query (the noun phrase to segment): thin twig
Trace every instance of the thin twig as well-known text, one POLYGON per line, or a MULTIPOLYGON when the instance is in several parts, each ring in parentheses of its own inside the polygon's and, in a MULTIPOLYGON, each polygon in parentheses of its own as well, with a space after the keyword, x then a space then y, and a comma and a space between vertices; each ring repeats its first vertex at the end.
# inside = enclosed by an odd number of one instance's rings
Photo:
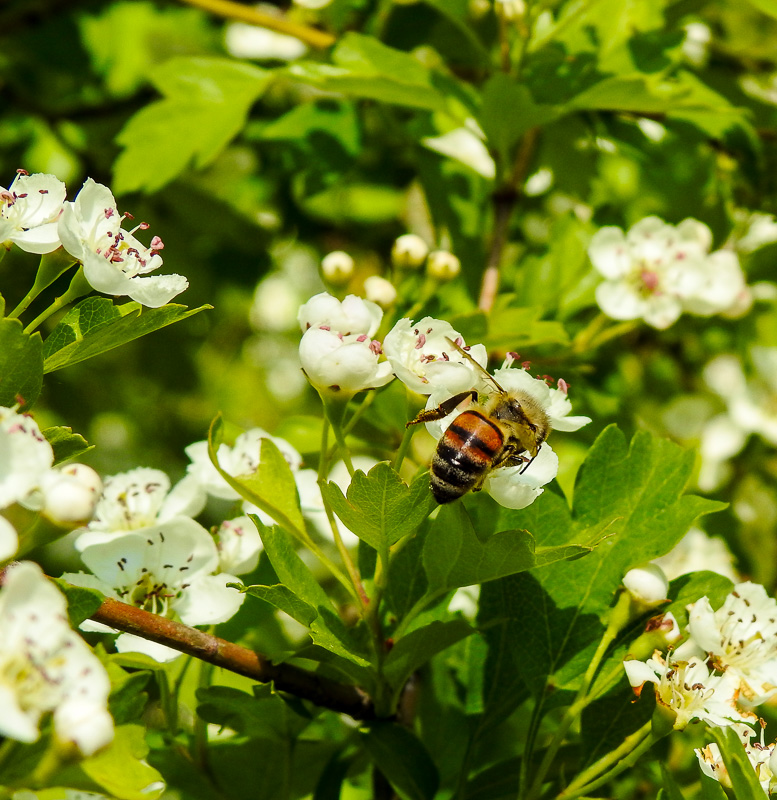
POLYGON ((259 653, 174 621, 107 597, 91 619, 121 631, 134 634, 193 656, 214 665, 263 683, 273 682, 276 689, 289 693, 325 708, 348 715, 357 720, 371 719, 375 716, 371 698, 358 687, 339 683, 289 664, 275 664, 259 653))
POLYGON ((284 17, 277 17, 231 0, 181 0, 188 4, 202 9, 217 16, 239 21, 275 31, 296 38, 314 48, 325 49, 334 44, 336 39, 333 35, 311 27, 292 22, 284 17))

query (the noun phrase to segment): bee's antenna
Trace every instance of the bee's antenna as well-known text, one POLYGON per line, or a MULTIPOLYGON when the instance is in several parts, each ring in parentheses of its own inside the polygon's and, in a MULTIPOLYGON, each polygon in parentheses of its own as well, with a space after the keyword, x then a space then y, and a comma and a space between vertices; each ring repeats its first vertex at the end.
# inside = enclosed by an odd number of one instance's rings
POLYGON ((463 356, 475 367, 478 372, 498 390, 501 394, 508 394, 482 365, 475 360, 470 353, 453 340, 446 336, 445 339, 463 356))

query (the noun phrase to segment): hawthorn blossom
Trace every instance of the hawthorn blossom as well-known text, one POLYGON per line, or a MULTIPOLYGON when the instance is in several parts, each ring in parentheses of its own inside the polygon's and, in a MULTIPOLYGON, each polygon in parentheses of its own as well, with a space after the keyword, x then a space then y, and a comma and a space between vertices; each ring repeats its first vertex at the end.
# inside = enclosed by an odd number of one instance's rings
POLYGON ((355 272, 355 263, 353 257, 349 254, 343 251, 333 251, 324 256, 321 262, 321 269, 323 276, 327 282, 333 285, 340 286, 346 285, 355 272))
POLYGON ((16 177, 8 189, 0 188, 0 244, 4 244, 8 249, 12 243, 24 251, 36 254, 45 254, 55 251, 60 245, 57 221, 62 211, 66 196, 66 185, 52 175, 40 173, 30 175, 19 169, 16 177))
POLYGON ((31 416, 19 413, 13 408, 0 407, 0 508, 4 508, 29 496, 40 484, 42 476, 51 469, 54 459, 53 449, 41 432, 37 424, 31 416))
POLYGON ((0 515, 0 562, 6 561, 12 558, 16 553, 18 549, 19 543, 18 535, 13 525, 4 517, 0 515))
POLYGON ((395 268, 412 270, 419 269, 423 264, 426 259, 429 252, 429 248, 426 242, 419 236, 415 234, 405 234, 398 237, 395 241, 392 247, 391 256, 392 263, 395 268))
POLYGON ((219 555, 219 571, 236 575, 242 575, 253 571, 257 567, 263 544, 255 523, 247 516, 241 516, 223 522, 216 532, 216 542, 219 555))
POLYGON ((689 608, 688 630, 693 641, 712 658, 716 666, 741 682, 742 693, 750 704, 760 704, 777 692, 777 602, 768 595, 762 586, 749 582, 737 584, 718 610, 713 610, 708 599, 704 596, 689 608))
POLYGON ((347 335, 356 334, 366 334, 370 339, 377 331, 384 313, 377 304, 353 295, 346 296, 342 302, 325 291, 312 297, 300 307, 297 318, 303 334, 311 328, 318 328, 347 335))
POLYGON ((751 722, 755 719, 755 715, 739 710, 736 705, 739 688, 739 680, 727 672, 717 676, 711 669, 703 656, 693 655, 683 658, 679 650, 665 659, 658 650, 645 662, 634 660, 624 660, 624 666, 629 682, 638 697, 647 683, 654 684, 657 703, 674 714, 673 729, 682 730, 697 719, 711 726, 722 727, 751 722))
POLYGON ((110 683, 105 669, 89 647, 69 626, 66 599, 33 562, 21 562, 7 567, 0 597, 0 639, 4 643, 0 653, 0 734, 25 743, 35 742, 39 739, 41 722, 45 715, 53 714, 54 729, 58 738, 75 744, 84 756, 89 756, 112 741, 114 733, 113 721, 107 710, 110 683))
POLYGON ((447 322, 430 317, 426 317, 415 323, 407 318, 400 319, 384 338, 383 349, 394 373, 408 388, 420 394, 429 395, 435 390, 446 393, 449 397, 473 388, 479 383, 479 373, 470 361, 451 345, 449 340, 456 342, 482 367, 486 367, 488 358, 485 346, 481 344, 467 346, 460 334, 447 322))
MULTIPOLYGON (((162 529, 124 532, 108 540, 91 543, 81 549, 81 559, 92 574, 65 574, 64 579, 76 585, 99 590, 106 596, 165 617, 177 617, 185 624, 193 626, 219 624, 234 615, 243 602, 244 595, 226 585, 238 579, 227 573, 219 573, 219 554, 212 536, 195 521, 179 518, 162 529)), ((121 633, 115 642, 118 652, 141 652, 163 663, 181 655, 178 651, 131 634, 121 633)), ((88 620, 81 625, 84 630, 113 632, 105 626, 88 620)))
POLYGON ((159 237, 154 236, 147 248, 134 237, 135 231, 149 227, 143 222, 130 231, 124 231, 120 225, 129 215, 120 215, 114 197, 108 188, 88 178, 73 202, 66 203, 58 225, 58 232, 63 246, 68 253, 82 263, 86 279, 95 290, 113 296, 127 296, 145 306, 154 308, 163 306, 188 287, 188 279, 176 274, 151 277, 147 275, 163 265, 159 252, 164 246, 159 237))
MULTIPOLYGON (((216 454, 219 464, 224 471, 233 476, 249 475, 257 472, 260 462, 261 442, 268 439, 276 446, 294 473, 301 468, 302 457, 286 440, 271 435, 262 429, 255 427, 239 435, 232 446, 223 443, 219 445, 216 454)), ((187 467, 187 474, 209 495, 227 500, 239 500, 240 496, 224 479, 210 461, 207 441, 198 441, 186 447, 185 451, 191 462, 187 467)))
POLYGON ((640 608, 646 610, 660 605, 666 602, 669 588, 668 580, 661 568, 651 563, 640 567, 630 569, 623 577, 622 582, 625 588, 640 608))
MULTIPOLYGON (((763 729, 761 735, 761 742, 750 743, 748 739, 742 742, 748 758, 764 791, 768 793, 775 776, 774 771, 777 766, 774 762, 775 743, 767 745, 763 743, 763 729)), ((730 777, 717 744, 711 743, 703 748, 696 748, 694 751, 697 756, 702 772, 709 777, 713 778, 727 788, 733 788, 730 777)))
POLYGON ((734 564, 734 557, 721 537, 708 536, 702 529, 693 527, 668 554, 656 559, 652 563, 660 567, 670 580, 691 572, 700 571, 713 571, 728 578, 735 583, 739 580, 734 564))
POLYGON ((101 478, 92 468, 80 463, 72 463, 64 466, 48 470, 40 475, 37 488, 20 503, 27 508, 38 511, 55 524, 64 527, 74 527, 87 524, 91 520, 103 488, 101 478))
POLYGON ((371 275, 364 280, 364 291, 367 299, 377 304, 382 308, 390 308, 396 302, 397 296, 397 291, 395 287, 389 280, 377 275, 371 275))
POLYGON ((664 329, 673 324, 684 311, 700 315, 708 315, 725 311, 738 303, 738 299, 747 289, 736 255, 730 251, 708 252, 713 238, 707 226, 693 219, 686 219, 675 227, 656 217, 647 217, 636 224, 626 233, 618 227, 610 226, 602 228, 592 237, 588 252, 593 265, 606 280, 595 289, 597 302, 606 315, 619 320, 642 319, 655 328, 664 329))
POLYGON ((378 360, 383 351, 379 342, 371 339, 368 333, 345 334, 319 327, 312 327, 304 333, 300 343, 299 354, 301 366, 310 383, 321 393, 347 399, 360 392, 384 386, 393 379, 390 362, 378 360))
POLYGON ((102 493, 97 501, 93 517, 76 541, 76 548, 82 551, 92 545, 109 541, 129 531, 149 532, 161 530, 166 532, 178 526, 188 528, 190 523, 199 527, 190 517, 198 515, 204 506, 205 495, 198 483, 190 478, 185 478, 172 488, 169 477, 160 470, 149 468, 138 468, 106 478, 102 493))

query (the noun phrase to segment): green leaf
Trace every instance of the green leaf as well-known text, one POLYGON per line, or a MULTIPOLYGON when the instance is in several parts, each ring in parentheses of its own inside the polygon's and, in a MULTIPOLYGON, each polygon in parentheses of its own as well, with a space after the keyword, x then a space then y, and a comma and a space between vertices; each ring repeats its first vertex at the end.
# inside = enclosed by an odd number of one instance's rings
POLYGON ((117 194, 140 190, 151 193, 173 180, 191 164, 200 170, 215 159, 244 126, 251 106, 265 91, 274 77, 273 72, 230 59, 181 56, 169 59, 151 73, 150 79, 164 97, 140 110, 128 122, 117 137, 117 142, 125 148, 115 162, 113 188, 117 194), (180 136, 185 129, 187 136, 180 136))
POLYGON ((439 778, 435 765, 423 744, 408 728, 394 723, 377 722, 361 730, 362 740, 371 759, 399 794, 409 800, 432 800, 438 788, 439 778))
POLYGON ((236 584, 227 584, 236 587, 245 593, 263 600, 283 611, 308 628, 315 619, 318 613, 315 608, 301 599, 290 590, 287 586, 280 584, 270 586, 260 585, 243 586, 236 584))
POLYGON ((545 311, 543 307, 536 305, 528 307, 518 307, 513 303, 510 295, 502 295, 489 316, 488 334, 483 340, 487 347, 497 349, 506 348, 510 349, 532 347, 541 344, 554 344, 565 346, 569 343, 569 337, 562 323, 556 320, 545 320, 541 318, 545 311))
MULTIPOLYGON (((293 538, 282 529, 277 527, 270 528, 263 526, 256 516, 252 516, 261 535, 265 551, 281 583, 311 610, 309 611, 298 603, 289 603, 289 609, 300 613, 299 622, 314 612, 315 616, 309 624, 311 638, 313 642, 358 667, 357 671, 351 671, 361 681, 371 681, 369 670, 361 669, 370 665, 370 655, 366 646, 363 626, 347 627, 335 610, 328 596, 295 550, 293 538)), ((274 592, 272 597, 276 600, 284 599, 280 592, 274 592)))
POLYGON ((709 728, 709 730, 718 745, 731 781, 732 789, 737 800, 765 800, 768 795, 760 784, 754 768, 747 755, 742 742, 732 727, 709 728))
POLYGON ((511 758, 499 762, 487 768, 468 781, 465 794, 466 800, 503 800, 516 797, 520 787, 522 758, 511 758))
POLYGON ((254 738, 274 739, 280 742, 292 740, 309 724, 309 720, 295 714, 282 698, 267 687, 257 687, 263 690, 261 696, 254 696, 234 688, 225 686, 211 686, 197 690, 197 715, 207 722, 231 728, 240 734, 254 738))
POLYGON ((347 500, 336 483, 330 482, 322 488, 325 499, 329 502, 336 514, 351 531, 377 551, 381 552, 418 528, 434 507, 435 503, 428 487, 428 478, 424 476, 417 477, 408 488, 394 469, 386 462, 381 462, 371 469, 367 475, 357 469, 347 491, 347 500))
POLYGON ((659 766, 661 771, 661 775, 664 795, 660 800, 685 800, 679 786, 664 763, 660 763, 659 766))
POLYGON ((721 503, 682 494, 694 465, 694 453, 644 432, 637 433, 628 447, 622 433, 612 425, 597 438, 578 474, 572 512, 562 497, 549 490, 525 510, 500 512, 498 526, 509 525, 531 530, 542 546, 560 546, 567 542, 601 542, 591 554, 578 560, 559 561, 551 568, 510 576, 484 586, 481 592, 481 611, 478 621, 490 648, 485 668, 490 677, 491 714, 504 715, 506 705, 498 700, 502 683, 513 686, 516 671, 535 696, 543 696, 550 677, 557 689, 576 686, 576 680, 584 672, 605 628, 600 620, 610 606, 624 574, 633 567, 667 553, 680 539, 699 515, 721 509, 721 503), (534 655, 531 659, 524 658, 527 651, 534 655))
POLYGON ((54 454, 54 461, 55 465, 76 457, 93 448, 80 434, 73 433, 72 428, 63 426, 56 426, 42 430, 42 433, 52 447, 54 454))
POLYGON ((245 499, 267 513, 280 525, 300 540, 304 542, 308 540, 304 520, 298 503, 296 484, 289 465, 274 443, 268 439, 262 439, 259 454, 259 468, 253 475, 233 476, 222 469, 216 454, 216 449, 221 440, 223 422, 218 416, 213 422, 209 431, 208 444, 209 457, 213 465, 226 482, 245 499))
POLYGON ((85 620, 92 616, 103 603, 105 597, 98 590, 74 586, 59 578, 52 579, 60 590, 66 597, 68 605, 68 613, 71 627, 76 628, 85 620))
POLYGON ((749 3, 758 10, 771 17, 777 20, 777 0, 748 0, 749 3))
POLYGON ((385 45, 373 37, 348 31, 339 41, 332 54, 333 65, 314 62, 298 62, 287 67, 287 74, 296 80, 336 92, 386 103, 437 111, 444 111, 462 120, 468 115, 460 98, 439 88, 440 81, 412 55, 385 45))
POLYGON ((69 310, 44 343, 44 372, 51 372, 95 356, 212 307, 207 305, 191 310, 182 305, 170 304, 157 308, 143 308, 139 303, 133 302, 117 305, 105 298, 89 297, 69 310))
POLYGON ((79 767, 108 794, 120 800, 154 800, 160 796, 164 790, 164 783, 161 775, 144 760, 150 750, 145 741, 145 727, 138 725, 123 725, 116 728, 114 741, 106 748, 82 762, 79 767), (150 788, 152 784, 157 784, 155 788, 150 788))
POLYGON ((435 655, 474 633, 474 629, 464 620, 458 619, 445 622, 434 621, 428 625, 416 629, 399 639, 389 652, 384 662, 383 673, 385 678, 395 689, 400 690, 410 675, 430 660, 435 655))
POLYGON ((2 318, 0 322, 0 406, 13 407, 21 398, 23 402, 22 411, 30 408, 38 398, 42 387, 43 369, 42 341, 39 333, 28 334, 23 332, 22 323, 17 319, 2 318))

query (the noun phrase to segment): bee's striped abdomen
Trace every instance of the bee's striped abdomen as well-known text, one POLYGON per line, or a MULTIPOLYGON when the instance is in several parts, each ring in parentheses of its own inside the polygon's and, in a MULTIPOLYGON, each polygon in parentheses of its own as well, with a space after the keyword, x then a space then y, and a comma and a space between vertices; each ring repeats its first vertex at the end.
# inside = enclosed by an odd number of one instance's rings
POLYGON ((445 431, 438 444, 431 466, 431 489, 438 503, 443 504, 457 499, 476 486, 488 471, 504 445, 504 437, 501 430, 485 416, 477 410, 467 410, 458 416, 445 431))

